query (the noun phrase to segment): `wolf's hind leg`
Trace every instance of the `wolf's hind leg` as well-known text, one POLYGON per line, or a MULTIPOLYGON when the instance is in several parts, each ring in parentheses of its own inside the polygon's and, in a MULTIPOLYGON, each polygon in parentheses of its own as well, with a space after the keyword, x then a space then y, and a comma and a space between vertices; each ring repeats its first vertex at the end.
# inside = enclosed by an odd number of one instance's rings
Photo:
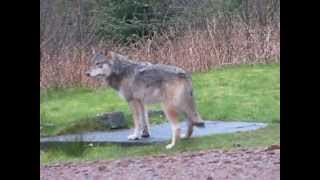
POLYGON ((150 137, 150 126, 149 122, 148 111, 146 107, 145 108, 144 104, 140 103, 141 109, 141 119, 140 119, 142 126, 141 125, 142 129, 142 137, 150 137))
POLYGON ((171 143, 166 146, 166 149, 170 149, 175 146, 175 145, 180 138, 180 129, 178 119, 178 113, 176 109, 176 108, 164 105, 163 108, 165 112, 167 118, 170 122, 172 131, 172 138, 171 143))
POLYGON ((187 96, 186 98, 185 96, 186 102, 181 105, 181 108, 183 112, 187 115, 188 123, 188 129, 190 129, 187 134, 190 134, 191 137, 192 131, 190 125, 198 127, 205 127, 205 124, 200 115, 197 111, 196 105, 194 100, 193 97, 194 96, 187 96))
POLYGON ((187 130, 186 134, 182 134, 181 137, 182 138, 190 138, 193 132, 193 125, 191 121, 187 120, 187 130))
POLYGON ((186 135, 190 137, 192 133, 192 129, 191 125, 194 126, 200 127, 204 127, 205 125, 205 124, 197 110, 197 109, 193 93, 192 85, 191 81, 187 81, 184 85, 183 93, 179 94, 180 98, 179 104, 178 106, 181 110, 183 112, 187 115, 188 123, 188 131, 186 135))

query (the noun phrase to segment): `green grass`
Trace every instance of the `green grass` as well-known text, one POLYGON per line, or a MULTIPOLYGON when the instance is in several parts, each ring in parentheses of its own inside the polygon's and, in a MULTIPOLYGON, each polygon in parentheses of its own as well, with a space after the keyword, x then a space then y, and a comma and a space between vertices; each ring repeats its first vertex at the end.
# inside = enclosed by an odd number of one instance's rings
MULTIPOLYGON (((151 154, 172 153, 202 149, 221 148, 232 148, 234 144, 239 144, 244 147, 256 147, 279 143, 280 103, 280 73, 278 64, 271 64, 269 65, 245 65, 223 68, 204 73, 198 73, 193 75, 193 83, 198 109, 204 120, 245 121, 265 122, 270 125, 266 128, 252 132, 217 135, 200 138, 196 138, 182 141, 174 150, 166 151, 163 145, 124 147, 117 145, 109 145, 97 147, 89 147, 80 144, 63 147, 52 148, 41 154, 41 163, 50 163, 64 161, 88 160, 101 159, 113 159, 151 154)), ((88 90, 90 89, 73 88, 75 89, 51 90, 41 93, 41 100, 40 104, 41 110, 41 123, 43 127, 41 131, 41 135, 52 135, 83 131, 106 130, 91 120, 98 113, 112 111, 120 111, 124 112, 125 116, 129 121, 129 126, 132 126, 131 114, 128 107, 127 103, 118 96, 113 90, 108 89, 88 90)), ((153 117, 150 122, 154 124, 160 123, 166 120, 160 117, 153 117)), ((154 109, 159 109, 158 105, 150 107, 154 109)))

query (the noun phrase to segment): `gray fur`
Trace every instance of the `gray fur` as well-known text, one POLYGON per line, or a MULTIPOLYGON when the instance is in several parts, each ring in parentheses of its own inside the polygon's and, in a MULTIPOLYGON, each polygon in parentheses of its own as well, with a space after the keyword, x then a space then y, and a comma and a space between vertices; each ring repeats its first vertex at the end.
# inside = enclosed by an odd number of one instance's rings
POLYGON ((117 91, 129 104, 133 112, 135 124, 135 133, 127 138, 131 139, 140 138, 142 131, 142 136, 147 137, 150 135, 148 118, 144 104, 162 103, 166 113, 167 118, 171 121, 174 135, 172 142, 167 148, 173 147, 178 138, 176 135, 180 133, 180 129, 177 124, 176 113, 184 113, 187 115, 189 122, 187 137, 190 137, 192 133, 192 129, 193 125, 200 126, 204 125, 200 116, 196 110, 196 106, 193 97, 191 75, 182 69, 174 66, 146 63, 148 62, 140 62, 129 60, 128 57, 110 51, 108 54, 104 55, 100 53, 93 58, 94 65, 92 67, 87 73, 88 76, 95 77, 105 80, 109 86, 117 91))

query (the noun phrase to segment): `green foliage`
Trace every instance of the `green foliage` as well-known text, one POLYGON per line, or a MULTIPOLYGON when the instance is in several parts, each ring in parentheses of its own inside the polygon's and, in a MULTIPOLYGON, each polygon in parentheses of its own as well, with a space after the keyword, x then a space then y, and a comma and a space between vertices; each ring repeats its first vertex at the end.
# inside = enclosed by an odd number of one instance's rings
POLYGON ((222 7, 221 9, 225 11, 232 12, 238 9, 238 7, 239 9, 241 5, 243 0, 223 0, 222 3, 222 7))
POLYGON ((271 18, 275 19, 273 10, 279 12, 279 0, 250 0, 252 1, 244 0, 160 0, 99 0, 93 1, 89 0, 71 1, 55 0, 57 1, 45 0, 41 0, 40 11, 40 34, 42 41, 46 41, 45 39, 51 37, 56 28, 61 27, 57 34, 62 41, 64 38, 71 39, 80 36, 79 33, 84 37, 88 34, 93 33, 97 34, 97 39, 104 39, 109 41, 130 42, 138 40, 147 37, 153 36, 154 33, 165 32, 173 26, 180 30, 193 26, 200 28, 205 27, 207 20, 218 15, 223 15, 235 13, 242 14, 248 21, 256 18, 261 19, 271 18))
POLYGON ((99 3, 101 7, 98 11, 98 33, 100 37, 110 40, 110 39, 122 42, 131 42, 146 36, 148 37, 157 32, 164 32, 171 26, 177 25, 180 28, 184 28, 191 25, 196 25, 203 22, 209 17, 213 16, 220 11, 227 12, 232 12, 236 9, 239 8, 242 2, 241 0, 210 0, 188 1, 178 1, 164 0, 160 1, 154 0, 104 0, 99 3))
POLYGON ((101 7, 98 14, 98 20, 99 26, 98 33, 102 38, 117 40, 123 42, 133 41, 144 36, 147 36, 155 32, 159 31, 160 28, 165 26, 165 22, 167 22, 172 14, 170 14, 166 8, 169 1, 167 0, 162 1, 150 0, 120 0, 122 1, 114 0, 106 0, 101 2, 101 7))

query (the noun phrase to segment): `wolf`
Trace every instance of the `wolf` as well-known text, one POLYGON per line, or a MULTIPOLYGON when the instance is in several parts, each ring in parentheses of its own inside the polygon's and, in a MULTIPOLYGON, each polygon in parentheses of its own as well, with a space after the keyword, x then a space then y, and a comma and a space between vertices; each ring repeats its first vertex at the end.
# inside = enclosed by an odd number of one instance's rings
POLYGON ((151 104, 160 103, 167 119, 168 119, 171 125, 172 134, 171 143, 165 146, 168 150, 175 146, 180 137, 185 138, 189 138, 192 134, 193 130, 193 126, 201 127, 205 126, 204 122, 196 109, 196 105, 194 99, 192 84, 191 75, 182 69, 174 66, 159 64, 153 64, 148 62, 136 61, 129 59, 129 57, 106 49, 104 52, 95 53, 91 60, 92 66, 85 72, 87 76, 103 80, 108 86, 117 91, 120 96, 128 102, 131 111, 132 111, 134 123, 134 133, 128 136, 128 140, 137 140, 141 138, 146 138, 151 136, 147 108, 146 110, 146 105, 151 104), (182 135, 179 125, 179 114, 185 114, 187 118, 187 130, 186 134, 182 135))

